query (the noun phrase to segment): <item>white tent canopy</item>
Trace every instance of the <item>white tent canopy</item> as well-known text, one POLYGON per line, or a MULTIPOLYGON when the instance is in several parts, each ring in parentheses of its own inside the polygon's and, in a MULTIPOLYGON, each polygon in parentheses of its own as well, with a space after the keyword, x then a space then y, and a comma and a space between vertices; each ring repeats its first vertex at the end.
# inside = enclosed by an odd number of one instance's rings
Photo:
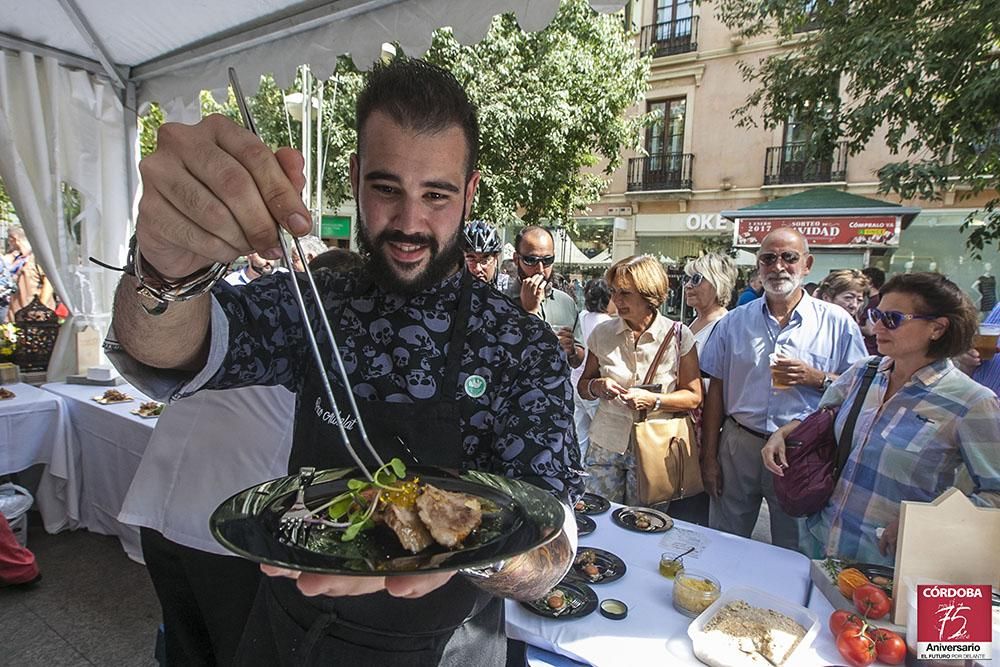
MULTIPOLYGON (((558 10, 558 0, 332 0, 258 0, 234 2, 196 0, 109 2, 98 0, 0 0, 0 47, 37 52, 44 49, 64 62, 110 76, 115 86, 122 89, 134 83, 138 104, 156 101, 165 105, 196 102, 201 89, 221 91, 227 86, 226 68, 233 66, 248 85, 264 73, 273 73, 280 85, 288 85, 300 64, 309 64, 320 78, 331 74, 338 56, 349 52, 360 67, 377 59, 384 42, 398 42, 406 53, 419 54, 427 51, 434 29, 450 25, 459 41, 468 44, 481 40, 496 13, 514 12, 522 28, 533 32, 546 26, 558 10)), ((597 11, 617 11, 625 0, 589 0, 597 11)))
MULTIPOLYGON (((541 30, 558 11, 559 0, 247 0, 240 2, 194 0, 110 2, 99 0, 0 0, 0 172, 41 264, 52 279, 57 292, 80 322, 107 327, 115 278, 100 272, 85 258, 90 254, 110 263, 122 264, 133 225, 132 209, 136 184, 136 111, 151 101, 161 102, 169 116, 190 118, 203 88, 220 94, 227 85, 226 68, 235 67, 249 94, 255 91, 261 73, 273 73, 280 85, 291 83, 298 65, 309 64, 318 77, 330 75, 340 54, 350 53, 359 67, 376 60, 384 42, 396 42, 409 54, 424 54, 435 29, 449 25, 463 44, 481 40, 496 13, 514 12, 523 30, 541 30), (62 221, 61 182, 74 186, 83 196, 80 243, 70 236, 62 221)), ((67 335, 62 335, 50 367, 50 377, 61 377, 74 366, 67 335)), ((589 0, 597 11, 617 11, 625 0, 589 0)))

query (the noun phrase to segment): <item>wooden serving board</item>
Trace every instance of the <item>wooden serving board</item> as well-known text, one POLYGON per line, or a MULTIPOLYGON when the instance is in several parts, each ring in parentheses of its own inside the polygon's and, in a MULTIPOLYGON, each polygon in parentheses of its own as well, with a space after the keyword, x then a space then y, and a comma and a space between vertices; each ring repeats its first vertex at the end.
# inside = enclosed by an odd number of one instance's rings
POLYGON ((894 593, 894 621, 906 626, 909 606, 903 579, 944 582, 954 584, 989 584, 995 589, 1000 587, 1000 558, 997 551, 1000 546, 1000 508, 977 507, 957 488, 952 488, 930 503, 906 501, 902 503, 895 564, 894 593))

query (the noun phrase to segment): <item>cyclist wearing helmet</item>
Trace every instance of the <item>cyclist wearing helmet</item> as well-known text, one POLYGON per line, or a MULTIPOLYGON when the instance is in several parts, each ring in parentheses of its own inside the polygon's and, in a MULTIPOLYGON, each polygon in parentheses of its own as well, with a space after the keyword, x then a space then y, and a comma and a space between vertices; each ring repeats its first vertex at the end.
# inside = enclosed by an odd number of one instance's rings
POLYGON ((498 232, 492 224, 481 220, 475 220, 467 223, 464 229, 464 253, 466 266, 472 275, 484 282, 494 286, 501 290, 506 289, 508 276, 500 274, 498 270, 502 245, 502 241, 498 232))

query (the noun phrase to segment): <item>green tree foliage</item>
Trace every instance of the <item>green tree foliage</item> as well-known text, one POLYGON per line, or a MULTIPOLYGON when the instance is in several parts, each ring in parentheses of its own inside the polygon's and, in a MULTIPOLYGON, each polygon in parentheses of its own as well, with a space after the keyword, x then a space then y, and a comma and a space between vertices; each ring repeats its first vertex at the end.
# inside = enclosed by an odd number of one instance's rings
POLYGON ((480 164, 482 182, 473 215, 503 224, 512 221, 517 210, 522 208, 525 223, 569 221, 573 213, 598 200, 608 181, 608 177, 620 164, 622 151, 636 148, 646 116, 627 117, 627 111, 642 99, 650 61, 637 57, 631 36, 625 32, 621 16, 596 14, 585 0, 564 0, 556 17, 545 30, 534 33, 521 31, 513 15, 496 16, 488 34, 480 43, 466 47, 456 41, 450 29, 437 30, 427 59, 450 69, 465 86, 479 108, 482 133, 480 164), (603 160, 607 161, 603 172, 588 169, 603 160))
MULTIPOLYGON (((349 157, 356 142, 354 127, 354 102, 364 80, 349 58, 341 58, 335 75, 324 83, 323 126, 323 140, 326 163, 324 174, 324 193, 327 206, 335 206, 350 196, 348 173, 349 157)), ((285 95, 301 91, 301 77, 297 76, 295 83, 287 89, 281 89, 270 75, 265 75, 261 80, 257 93, 248 98, 251 113, 260 135, 265 143, 276 149, 283 146, 301 149, 302 124, 287 114, 284 103, 285 95)), ((163 112, 154 104, 146 115, 140 117, 140 144, 143 157, 156 149, 156 132, 164 121, 163 112)), ((242 123, 237 105, 231 91, 224 103, 218 103, 208 91, 203 91, 200 100, 202 116, 218 113, 226 116, 238 123, 242 123)), ((318 90, 314 84, 312 91, 315 96, 318 90)))
MULTIPOLYGON (((814 128, 814 152, 820 156, 838 139, 848 140, 851 153, 860 152, 870 140, 884 132, 886 145, 898 159, 883 166, 878 172, 881 192, 935 200, 953 189, 961 197, 1000 189, 1000 2, 993 0, 718 0, 717 13, 724 23, 748 37, 773 32, 796 47, 743 66, 745 77, 758 87, 734 114, 742 124, 754 124, 758 112, 767 128, 777 127, 791 114, 814 128), (838 87, 846 93, 841 99, 838 87)), ((1000 198, 994 197, 986 206, 987 225, 973 227, 967 243, 977 257, 985 245, 1000 240, 1000 198)))
POLYGON ((140 148, 140 157, 144 157, 155 151, 158 128, 164 123, 164 116, 161 108, 156 104, 152 104, 145 114, 139 116, 138 121, 138 129, 140 148))
POLYGON ((0 223, 8 223, 13 221, 15 216, 14 206, 9 196, 4 187, 2 179, 0 179, 0 223))
MULTIPOLYGON (((473 215, 502 224, 516 220, 515 213, 522 210, 524 222, 561 223, 599 199, 624 150, 637 148, 647 115, 627 117, 627 111, 642 99, 649 62, 636 56, 632 36, 625 32, 620 15, 598 15, 585 0, 565 0, 549 27, 535 34, 521 31, 513 15, 496 16, 488 35, 478 44, 464 47, 447 27, 437 31, 426 59, 451 70, 464 85, 479 109, 482 134, 479 166, 483 176, 473 215), (604 159, 605 169, 581 170, 597 166, 604 159)), ((346 56, 339 61, 336 76, 325 82, 323 107, 325 152, 324 195, 327 207, 334 207, 350 197, 348 162, 356 144, 354 104, 365 77, 346 56)), ((271 146, 301 146, 301 124, 287 116, 283 103, 284 94, 301 91, 300 82, 282 91, 270 77, 263 77, 258 93, 250 99, 251 111, 263 140, 271 146)), ((238 121, 239 115, 232 96, 222 105, 206 93, 202 97, 202 114, 221 113, 238 121)), ((143 124, 143 155, 155 146, 155 131, 163 121, 151 113, 143 124)))

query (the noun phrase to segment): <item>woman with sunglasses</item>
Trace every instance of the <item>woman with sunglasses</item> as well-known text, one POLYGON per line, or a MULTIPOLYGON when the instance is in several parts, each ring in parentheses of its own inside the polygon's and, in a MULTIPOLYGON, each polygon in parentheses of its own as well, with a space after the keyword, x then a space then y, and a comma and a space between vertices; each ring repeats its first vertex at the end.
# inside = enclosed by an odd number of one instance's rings
MULTIPOLYGON (((880 307, 870 310, 879 350, 884 356, 866 395, 853 432, 851 451, 830 501, 823 510, 807 518, 800 539, 801 550, 813 558, 829 555, 867 563, 893 564, 901 501, 907 500, 929 502, 956 483, 956 477, 972 479, 968 494, 976 505, 1000 507, 1000 404, 992 391, 978 384, 956 368, 949 358, 970 348, 978 318, 970 299, 951 281, 936 272, 897 275, 882 286, 880 307)), ((867 360, 857 363, 828 388, 819 407, 838 407, 835 431, 839 438, 849 411, 859 389, 867 360)), ((775 432, 762 451, 765 466, 779 477, 787 466, 784 437, 799 423, 794 421, 775 432)))
POLYGON ((709 253, 688 262, 684 269, 684 295, 686 304, 694 309, 696 317, 690 325, 699 352, 710 337, 717 323, 728 312, 726 307, 731 299, 737 273, 736 266, 730 257, 714 253, 709 253))
POLYGON ((590 429, 590 446, 584 461, 588 472, 587 489, 618 503, 635 504, 638 500, 633 424, 639 411, 645 411, 650 419, 671 417, 673 413, 694 410, 702 404, 702 389, 694 337, 685 325, 668 319, 658 312, 668 293, 668 278, 659 262, 647 255, 626 258, 613 264, 605 275, 618 316, 596 326, 587 341, 585 368, 577 384, 577 391, 583 400, 601 399, 590 429), (672 337, 649 385, 642 386, 652 361, 668 334, 672 337))

